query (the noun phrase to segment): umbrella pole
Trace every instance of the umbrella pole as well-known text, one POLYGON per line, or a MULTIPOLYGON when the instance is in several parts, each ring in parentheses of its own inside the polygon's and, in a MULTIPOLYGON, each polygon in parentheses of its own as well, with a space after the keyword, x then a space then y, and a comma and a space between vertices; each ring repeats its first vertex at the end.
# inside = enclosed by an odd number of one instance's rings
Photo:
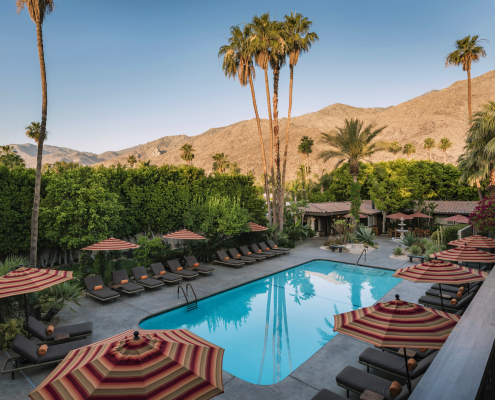
POLYGON ((410 394, 411 392, 412 394, 411 384, 409 376, 409 371, 408 367, 407 362, 406 348, 404 346, 403 351, 404 349, 404 355, 406 371, 407 379, 407 386, 410 394))
POLYGON ((441 288, 441 284, 439 284, 440 297, 441 301, 441 307, 442 311, 444 311, 443 302, 443 298, 441 288))
POLYGON ((25 310, 26 326, 28 334, 28 339, 31 340, 29 328, 28 312, 27 305, 27 297, 25 292, 24 294, 24 300, 25 310))

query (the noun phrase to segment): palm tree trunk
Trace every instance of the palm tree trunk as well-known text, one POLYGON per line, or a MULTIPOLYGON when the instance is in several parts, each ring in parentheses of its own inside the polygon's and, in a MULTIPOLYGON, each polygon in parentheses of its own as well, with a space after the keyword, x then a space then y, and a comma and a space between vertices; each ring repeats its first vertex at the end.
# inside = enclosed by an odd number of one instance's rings
POLYGON ((272 184, 273 204, 272 210, 273 216, 273 221, 276 222, 278 218, 277 217, 278 213, 277 212, 276 199, 275 192, 276 194, 275 185, 274 160, 273 157, 274 150, 273 145, 273 134, 272 115, 270 95, 269 87, 268 72, 268 64, 265 70, 264 68, 265 84, 267 100, 268 114, 269 118, 270 134, 270 155, 272 184))
POLYGON ((357 183, 357 175, 353 175, 352 178, 353 178, 353 182, 356 183, 357 183))
POLYGON ((47 89, 46 74, 44 56, 43 43, 42 28, 41 23, 37 22, 36 25, 38 50, 39 56, 42 90, 42 115, 40 136, 38 140, 37 163, 35 183, 33 204, 31 226, 30 257, 30 267, 35 268, 37 264, 37 252, 38 230, 38 224, 40 200, 41 176, 42 160, 43 146, 46 129, 47 115, 47 89))
POLYGON ((282 199, 285 200, 285 187, 286 169, 286 165, 288 150, 289 133, 290 127, 290 121, 292 105, 293 81, 293 65, 290 65, 290 77, 289 96, 289 100, 288 115, 286 133, 285 144, 283 164, 282 177, 282 199))
POLYGON ((267 200, 268 212, 268 219, 270 223, 272 222, 271 217, 271 208, 269 196, 267 174, 267 170, 265 154, 263 138, 262 136, 259 116, 258 112, 254 88, 252 78, 252 71, 250 71, 249 76, 249 81, 251 90, 253 105, 255 113, 261 149, 263 166, 264 174, 264 183, 265 195, 267 200))
POLYGON ((278 114, 278 90, 280 69, 278 67, 273 70, 274 78, 273 110, 273 115, 274 125, 273 129, 274 133, 275 161, 276 173, 276 190, 277 188, 276 197, 276 201, 278 209, 278 218, 279 230, 282 231, 283 227, 283 210, 284 205, 281 197, 282 195, 281 182, 280 159, 280 142, 279 137, 278 114))
POLYGON ((476 180, 476 184, 479 197, 479 200, 482 201, 483 199, 483 192, 481 188, 481 186, 479 180, 476 180))
POLYGON ((471 94, 471 78, 470 65, 469 65, 467 70, 468 80, 468 120, 470 121, 472 117, 472 113, 471 94))

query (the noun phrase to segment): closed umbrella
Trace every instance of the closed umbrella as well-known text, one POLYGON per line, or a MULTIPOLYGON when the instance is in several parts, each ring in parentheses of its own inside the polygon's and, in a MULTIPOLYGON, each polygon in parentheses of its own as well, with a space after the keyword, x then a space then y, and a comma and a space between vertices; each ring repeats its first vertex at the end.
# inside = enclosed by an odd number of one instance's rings
POLYGON ((396 294, 396 300, 376 304, 372 306, 352 311, 334 316, 335 322, 333 330, 370 343, 378 347, 403 347, 406 367, 408 389, 411 393, 411 387, 407 365, 406 348, 419 348, 440 349, 461 317, 441 311, 423 307, 419 305, 403 301, 396 294))
POLYGON ((466 246, 480 248, 495 248, 495 240, 481 235, 474 235, 464 238, 455 240, 448 243, 449 245, 463 247, 461 246, 466 246))
POLYGON ((197 399, 206 400, 223 393, 222 364, 224 349, 213 344, 185 329, 155 331, 128 331, 96 343, 71 351, 56 368, 29 396, 33 400, 131 399, 136 400, 166 399, 171 400, 190 400, 197 399))

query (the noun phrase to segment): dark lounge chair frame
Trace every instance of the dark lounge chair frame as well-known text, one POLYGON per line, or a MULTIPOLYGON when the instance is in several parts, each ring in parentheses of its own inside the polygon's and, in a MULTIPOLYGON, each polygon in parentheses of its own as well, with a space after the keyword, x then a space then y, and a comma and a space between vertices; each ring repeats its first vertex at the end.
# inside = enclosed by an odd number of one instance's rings
MULTIPOLYGON (((43 344, 51 345, 52 344, 57 344, 70 341, 73 341, 86 338, 87 337, 92 336, 93 333, 92 328, 90 333, 76 335, 74 336, 69 336, 69 338, 58 340, 54 339, 57 335, 64 334, 65 332, 61 333, 57 333, 57 328, 59 328, 58 330, 65 328, 82 326, 88 323, 73 324, 61 327, 55 327, 53 334, 54 338, 51 340, 46 340, 35 333, 37 332, 32 328, 39 324, 43 326, 44 329, 46 329, 46 326, 32 316, 28 316, 29 323, 29 327, 26 327, 26 324, 24 324, 24 329, 28 330, 31 334, 33 336, 41 340, 43 344)), ((91 327, 94 324, 90 321, 91 327)), ((52 336, 51 334, 46 336, 52 336)))
POLYGON ((191 256, 186 256, 185 255, 184 260, 188 266, 186 269, 202 274, 206 275, 210 275, 216 270, 212 267, 206 266, 205 265, 201 265, 197 260, 194 255, 189 255, 191 256), (194 267, 195 262, 196 263, 200 264, 198 267, 194 267))
POLYGON ((104 305, 106 301, 113 299, 116 301, 116 298, 120 297, 120 293, 112 289, 106 288, 101 277, 99 275, 95 275, 93 276, 87 277, 84 279, 86 287, 86 294, 85 292, 86 298, 88 295, 94 298, 103 302, 104 305), (95 292, 94 290, 90 290, 90 286, 88 286, 88 282, 92 280, 95 283, 99 283, 92 286, 94 288, 95 286, 102 285, 104 290, 105 289, 115 292, 115 295, 107 298, 103 298, 92 293, 90 292, 95 292))
POLYGON ((184 272, 180 271, 177 271, 177 268, 181 267, 183 268, 179 261, 176 259, 172 259, 174 260, 169 260, 168 259, 167 264, 170 270, 174 273, 188 279, 195 279, 199 274, 197 271, 193 270, 185 269, 184 272), (191 274, 187 272, 195 272, 195 274, 191 274))
POLYGON ((251 247, 253 251, 254 254, 257 254, 269 257, 281 256, 282 254, 281 252, 267 251, 262 249, 255 244, 252 244, 251 247), (262 250, 260 253, 258 253, 258 250, 262 250))
POLYGON ((134 278, 137 284, 143 286, 143 287, 151 290, 152 289, 160 288, 165 285, 164 284, 163 280, 160 280, 149 277, 145 267, 141 266, 131 268, 134 278), (143 276, 146 274, 147 278, 143 280, 137 278, 143 276), (157 284, 151 285, 150 281, 154 281, 158 283, 157 284), (150 282, 148 283, 150 284, 143 283, 146 281, 150 282), (137 272, 139 271, 137 270, 141 271, 143 272, 137 272))
POLYGON ((161 262, 158 263, 150 264, 150 268, 153 274, 152 278, 157 279, 159 279, 166 283, 179 283, 183 278, 182 276, 169 272, 167 272, 165 268, 161 262), (157 274, 156 271, 160 272, 165 270, 166 274, 162 275, 157 274), (169 277, 172 275, 172 278, 169 277))
POLYGON ((214 263, 215 263, 236 267, 241 267, 247 263, 245 261, 237 260, 232 260, 229 256, 229 260, 224 260, 225 257, 228 257, 227 253, 223 250, 218 250, 220 251, 216 251, 217 257, 218 255, 219 260, 215 260, 214 263))
POLYGON ((121 285, 121 286, 115 289, 119 291, 120 292, 122 292, 128 295, 130 299, 132 293, 133 294, 138 293, 140 296, 141 292, 145 289, 142 287, 137 288, 134 290, 127 289, 126 290, 125 285, 131 286, 141 286, 136 283, 131 282, 131 280, 125 270, 118 270, 112 272, 112 279, 115 285, 121 285), (120 274, 122 279, 120 279, 120 281, 116 281, 116 275, 117 275, 120 274), (128 280, 128 283, 122 285, 122 284, 119 283, 123 280, 128 280), (131 285, 128 284, 130 283, 131 285))
POLYGON ((270 256, 266 255, 259 254, 249 251, 249 248, 246 246, 240 246, 239 248, 244 256, 250 257, 258 259, 262 261, 266 258, 270 256), (250 252, 252 254, 246 254, 250 252))
POLYGON ((278 250, 290 252, 291 248, 282 247, 278 247, 279 246, 272 240, 267 240, 267 242, 268 246, 274 250, 278 250), (278 246, 276 247, 274 246, 278 246))
POLYGON ((276 249, 271 249, 266 243, 262 242, 258 243, 258 245, 262 250, 270 252, 275 252, 279 254, 289 254, 289 251, 287 251, 276 249), (268 248, 271 250, 266 250, 264 249, 268 248))
POLYGON ((228 252, 231 256, 233 260, 239 260, 244 261, 249 263, 253 263, 257 261, 263 261, 260 259, 256 259, 258 258, 248 256, 244 256, 234 248, 230 248, 229 247, 228 252), (237 253, 238 254, 242 255, 240 257, 236 257, 237 253))

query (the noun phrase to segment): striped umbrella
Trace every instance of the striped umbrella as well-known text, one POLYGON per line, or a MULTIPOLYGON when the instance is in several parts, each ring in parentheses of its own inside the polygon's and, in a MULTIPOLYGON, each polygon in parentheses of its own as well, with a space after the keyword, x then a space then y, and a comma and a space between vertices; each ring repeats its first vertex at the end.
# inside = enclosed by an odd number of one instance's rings
POLYGON ((139 248, 139 245, 124 241, 112 237, 102 241, 87 247, 86 247, 81 250, 96 251, 109 251, 122 250, 139 248))
POLYGON ((185 229, 182 230, 178 231, 177 231, 164 236, 162 237, 165 238, 172 239, 176 239, 181 240, 179 239, 192 240, 205 240, 206 238, 202 236, 185 229))
POLYGON ((407 365, 406 348, 421 348, 440 349, 461 317, 443 311, 426 308, 416 304, 403 301, 396 294, 396 300, 376 304, 372 306, 333 316, 335 320, 334 330, 364 341, 379 347, 403 347, 406 366, 408 388, 411 392, 407 365))
POLYGON ((448 243, 449 245, 462 247, 463 246, 467 246, 479 248, 495 248, 495 240, 481 235, 474 235, 468 237, 452 241, 448 243))
MULTIPOLYGON (((72 271, 49 270, 45 269, 28 268, 22 267, 8 273, 0 278, 0 298, 8 297, 18 295, 24 295, 25 312, 26 320, 26 325, 29 327, 26 293, 28 293, 40 291, 50 287, 72 279, 72 271)), ((28 328, 28 336, 30 339, 30 333, 28 328)))
POLYGON ((258 224, 251 222, 249 222, 248 225, 250 229, 250 231, 255 232, 265 231, 269 229, 268 228, 258 224))
POLYGON ((451 217, 449 217, 444 219, 444 221, 454 222, 463 223, 468 223, 469 221, 468 217, 461 215, 455 215, 451 217))
POLYGON ((410 217, 417 218, 422 218, 431 219, 432 217, 428 215, 424 214, 420 212, 418 212, 411 214, 410 217))
POLYGON ((489 253, 485 251, 480 250, 473 247, 463 246, 447 250, 436 253, 431 254, 430 257, 444 260, 460 262, 467 262, 490 263, 495 263, 495 254, 489 253))
POLYGON ((71 351, 56 368, 29 396, 33 400, 129 399, 136 400, 174 399, 189 400, 197 399, 206 400, 223 393, 222 364, 224 349, 217 346, 184 329, 158 331, 144 330, 134 332, 130 330, 105 340, 71 351))
POLYGON ((394 213, 396 214, 391 214, 387 216, 387 218, 394 219, 399 219, 403 218, 405 220, 413 219, 413 217, 409 215, 401 213, 394 213))

